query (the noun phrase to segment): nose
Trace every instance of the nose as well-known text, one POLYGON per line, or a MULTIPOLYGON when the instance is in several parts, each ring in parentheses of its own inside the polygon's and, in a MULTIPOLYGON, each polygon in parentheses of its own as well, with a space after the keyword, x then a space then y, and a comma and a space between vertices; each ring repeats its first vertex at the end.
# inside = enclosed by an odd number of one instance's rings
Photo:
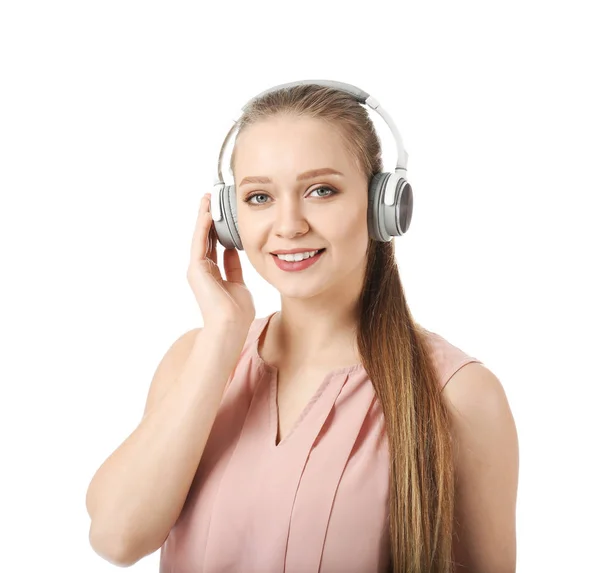
POLYGON ((274 209, 275 215, 275 219, 273 223, 274 231, 277 236, 289 238, 306 233, 310 226, 307 219, 306 208, 306 204, 301 197, 295 198, 279 199, 274 209))

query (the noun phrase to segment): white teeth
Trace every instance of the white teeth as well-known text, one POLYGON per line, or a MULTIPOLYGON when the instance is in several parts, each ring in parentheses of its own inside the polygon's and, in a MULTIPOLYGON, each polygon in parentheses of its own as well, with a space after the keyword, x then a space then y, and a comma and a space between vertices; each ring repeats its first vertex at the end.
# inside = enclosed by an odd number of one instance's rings
POLYGON ((307 258, 312 257, 319 251, 306 252, 304 253, 288 254, 283 255, 279 254, 275 255, 280 259, 290 262, 296 262, 307 258))

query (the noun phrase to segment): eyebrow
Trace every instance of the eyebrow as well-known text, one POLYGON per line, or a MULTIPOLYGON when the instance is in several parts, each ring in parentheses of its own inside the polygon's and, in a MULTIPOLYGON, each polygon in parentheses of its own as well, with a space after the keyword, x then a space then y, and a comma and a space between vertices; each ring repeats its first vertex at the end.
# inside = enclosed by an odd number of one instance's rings
MULTIPOLYGON (((319 169, 309 170, 297 176, 296 181, 306 180, 329 174, 343 176, 341 172, 331 168, 321 168, 319 169)), ((262 176, 246 176, 241 182, 239 186, 240 187, 245 184, 255 183, 262 184, 273 183, 270 178, 262 176)))

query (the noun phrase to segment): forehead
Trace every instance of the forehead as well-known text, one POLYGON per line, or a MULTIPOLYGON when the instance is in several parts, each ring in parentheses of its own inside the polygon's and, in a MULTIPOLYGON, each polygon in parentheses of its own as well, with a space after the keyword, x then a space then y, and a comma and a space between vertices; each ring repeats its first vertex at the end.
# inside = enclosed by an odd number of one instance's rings
POLYGON ((238 176, 251 175, 263 175, 282 170, 301 171, 328 166, 346 173, 351 169, 352 159, 344 147, 344 142, 339 131, 325 121, 312 118, 279 116, 261 121, 246 128, 239 135, 236 142, 235 171, 238 176))

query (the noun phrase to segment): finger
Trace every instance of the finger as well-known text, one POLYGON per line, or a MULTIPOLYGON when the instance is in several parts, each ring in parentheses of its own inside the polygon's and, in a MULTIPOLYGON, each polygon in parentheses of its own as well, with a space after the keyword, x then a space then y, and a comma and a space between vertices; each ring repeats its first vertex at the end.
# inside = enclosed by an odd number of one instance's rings
POLYGON ((191 246, 190 257, 192 261, 198 261, 206 257, 207 249, 207 228, 210 216, 209 213, 207 216, 208 206, 207 194, 202 199, 199 208, 191 246))
POLYGON ((199 260, 201 255, 202 231, 203 231, 202 226, 203 211, 204 201, 204 197, 200 200, 200 205, 198 211, 191 243, 190 252, 190 260, 193 261, 199 260))
POLYGON ((223 261, 226 277, 228 281, 244 284, 243 272, 239 255, 238 250, 234 248, 232 249, 226 249, 223 254, 223 261))

